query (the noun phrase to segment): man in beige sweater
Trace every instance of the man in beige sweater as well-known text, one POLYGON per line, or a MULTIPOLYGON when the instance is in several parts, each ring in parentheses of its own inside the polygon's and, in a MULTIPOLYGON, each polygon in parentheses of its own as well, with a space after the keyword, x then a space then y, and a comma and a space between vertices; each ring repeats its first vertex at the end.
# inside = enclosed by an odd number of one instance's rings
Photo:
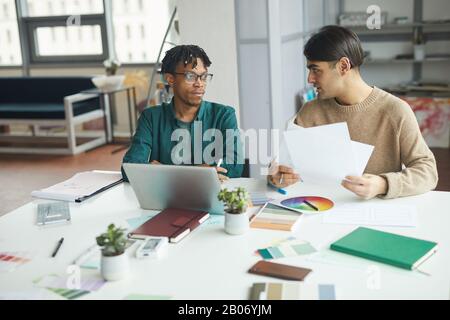
MULTIPOLYGON (((386 199, 419 194, 435 189, 438 179, 435 158, 423 139, 415 116, 409 105, 402 100, 374 86, 372 87, 365 83, 360 74, 359 68, 363 61, 363 51, 357 35, 345 28, 337 26, 326 26, 310 38, 304 49, 309 71, 308 80, 317 89, 317 99, 306 103, 298 113, 295 122, 302 127, 310 127, 346 121, 352 140, 372 145, 374 149, 363 176, 347 176, 341 185, 366 200, 377 196, 386 199)), ((273 173, 268 178, 269 182, 278 187, 284 187, 297 182, 300 176, 290 168, 283 166, 275 167, 273 173)))

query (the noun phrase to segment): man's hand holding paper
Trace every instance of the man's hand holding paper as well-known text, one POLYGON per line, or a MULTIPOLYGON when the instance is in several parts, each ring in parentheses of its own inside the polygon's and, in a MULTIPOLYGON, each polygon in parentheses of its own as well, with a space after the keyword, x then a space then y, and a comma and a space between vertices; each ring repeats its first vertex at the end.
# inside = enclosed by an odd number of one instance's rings
POLYGON ((287 174, 291 175, 300 172, 304 181, 329 184, 340 184, 350 191, 365 199, 369 199, 386 192, 387 183, 384 178, 374 175, 362 174, 373 151, 373 146, 351 140, 346 122, 307 128, 303 128, 299 126, 288 126, 288 130, 284 134, 280 147, 280 166, 272 166, 268 179, 274 186, 285 187, 299 181, 291 176, 285 180, 287 174), (282 185, 279 181, 283 176, 282 185))
POLYGON ((369 174, 365 174, 361 177, 355 176, 348 176, 343 180, 341 185, 350 191, 363 198, 367 200, 375 197, 381 194, 387 194, 387 183, 386 179, 380 176, 376 175, 369 174))

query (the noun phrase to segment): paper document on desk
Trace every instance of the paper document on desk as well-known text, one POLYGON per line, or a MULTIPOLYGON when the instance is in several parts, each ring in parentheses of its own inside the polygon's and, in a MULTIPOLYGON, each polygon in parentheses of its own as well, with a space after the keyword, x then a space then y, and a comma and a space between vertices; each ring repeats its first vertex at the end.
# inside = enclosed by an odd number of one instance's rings
POLYGON ((288 130, 284 132, 284 135, 280 145, 279 163, 293 167, 300 175, 303 181, 308 182, 334 184, 339 183, 348 175, 352 175, 361 176, 362 175, 373 150, 373 146, 357 142, 351 140, 346 122, 320 126, 308 128, 303 128, 292 123, 288 125, 288 130))
POLYGON ((417 211, 416 207, 409 205, 399 205, 389 204, 373 203, 367 202, 369 203, 347 204, 335 207, 329 212, 323 214, 323 223, 332 224, 343 224, 375 226, 415 227, 417 224, 417 211))
POLYGON ((120 172, 110 171, 99 171, 95 170, 93 171, 81 172, 74 175, 74 176, 67 180, 52 186, 44 189, 33 191, 30 195, 38 198, 67 201, 80 201, 79 199, 87 198, 92 195, 100 191, 105 190, 121 182, 122 176, 120 172))

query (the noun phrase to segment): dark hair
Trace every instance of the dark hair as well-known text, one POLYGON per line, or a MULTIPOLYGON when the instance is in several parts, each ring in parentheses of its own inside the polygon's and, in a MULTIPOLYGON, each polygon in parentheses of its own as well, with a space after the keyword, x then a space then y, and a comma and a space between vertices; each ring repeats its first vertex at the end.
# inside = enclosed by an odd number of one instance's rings
POLYGON ((350 61, 352 68, 358 68, 364 62, 364 53, 358 36, 350 30, 340 26, 334 25, 330 25, 322 27, 322 28, 308 40, 304 48, 304 54, 307 59, 313 61, 326 61, 328 62, 337 61, 343 57, 347 57, 350 61))
POLYGON ((205 66, 205 67, 209 67, 211 65, 211 61, 203 49, 198 46, 194 45, 179 45, 174 47, 167 51, 165 56, 162 61, 161 73, 169 73, 174 74, 178 63, 182 62, 185 66, 191 64, 195 68, 197 64, 197 58, 200 58, 205 66))

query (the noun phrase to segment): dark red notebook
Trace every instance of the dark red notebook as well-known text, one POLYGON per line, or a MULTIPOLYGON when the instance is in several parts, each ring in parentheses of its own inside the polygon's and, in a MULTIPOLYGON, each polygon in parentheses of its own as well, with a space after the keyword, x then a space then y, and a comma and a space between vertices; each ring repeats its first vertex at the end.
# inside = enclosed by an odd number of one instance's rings
POLYGON ((193 230, 209 218, 209 213, 205 211, 200 211, 184 209, 166 208, 158 214, 133 231, 128 234, 129 238, 138 238, 148 236, 168 237, 170 242, 177 243, 193 230))

